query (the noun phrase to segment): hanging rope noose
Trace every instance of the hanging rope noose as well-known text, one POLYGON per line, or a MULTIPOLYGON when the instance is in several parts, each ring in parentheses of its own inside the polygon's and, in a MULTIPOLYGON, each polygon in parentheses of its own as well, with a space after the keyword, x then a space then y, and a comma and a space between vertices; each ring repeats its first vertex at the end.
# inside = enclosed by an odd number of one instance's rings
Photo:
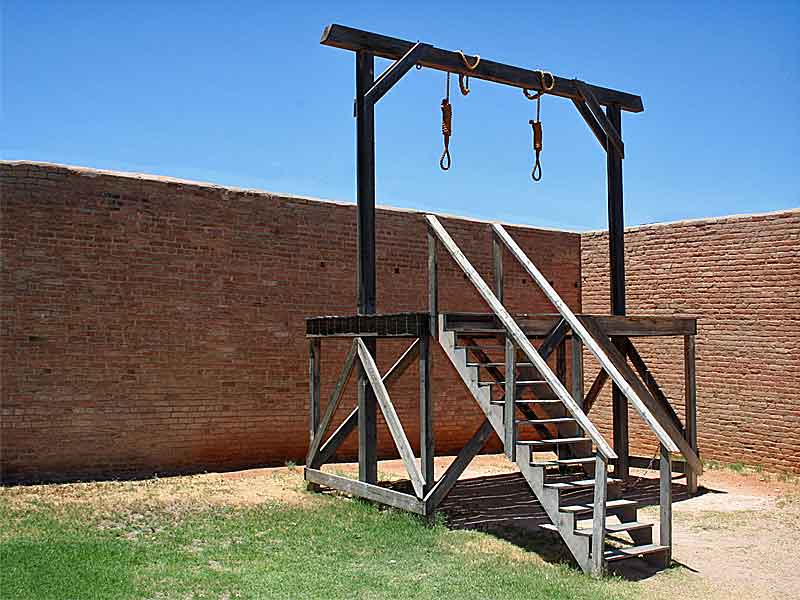
POLYGON ((449 141, 452 131, 452 106, 449 101, 450 91, 450 74, 448 71, 446 81, 446 94, 441 103, 442 119, 442 131, 444 143, 444 149, 440 158, 439 165, 442 170, 449 170, 451 165, 451 159, 449 149, 449 141))
POLYGON ((541 102, 541 97, 547 92, 551 91, 555 86, 555 81, 554 77, 551 73, 540 70, 536 70, 540 77, 541 87, 539 92, 533 93, 523 87, 523 93, 525 97, 531 100, 536 100, 537 104, 536 111, 536 120, 528 120, 532 128, 533 138, 533 147, 535 154, 535 162, 531 174, 532 179, 537 182, 541 180, 542 172, 540 160, 540 156, 542 149, 542 126, 540 118, 541 102), (549 84, 547 79, 549 76, 549 84))
MULTIPOLYGON (((461 93, 465 96, 470 93, 469 82, 469 77, 459 73, 459 86, 461 93)), ((479 55, 476 55, 474 63, 471 66, 463 51, 459 50, 458 53, 465 65, 470 71, 474 71, 478 66, 481 60, 479 55)))

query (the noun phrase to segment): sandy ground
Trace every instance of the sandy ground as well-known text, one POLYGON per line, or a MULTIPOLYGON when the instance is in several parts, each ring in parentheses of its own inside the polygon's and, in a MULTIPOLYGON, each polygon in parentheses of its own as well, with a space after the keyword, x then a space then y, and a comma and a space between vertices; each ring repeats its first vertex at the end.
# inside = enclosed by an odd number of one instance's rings
MULTIPOLYGON (((708 471, 702 476, 700 494, 689 499, 682 481, 674 483, 673 558, 678 567, 657 573, 632 566, 621 573, 636 582, 644 599, 704 598, 715 599, 775 599, 800 598, 800 557, 797 546, 800 535, 800 482, 769 474, 739 473, 721 469, 708 471)), ((137 481, 0 488, 1 496, 15 504, 37 506, 56 503, 89 502, 101 509, 147 505, 189 509, 199 506, 245 506, 279 501, 309 505, 317 499, 305 490, 301 466, 137 481)), ((565 550, 557 537, 537 527, 548 520, 520 476, 502 456, 482 456, 475 459, 441 508, 449 527, 478 529, 515 544, 515 552, 535 561, 564 559, 565 550)), ((647 507, 640 510, 639 521, 658 522, 657 483, 642 471, 633 472, 641 477, 625 497, 636 496, 647 507)), ((381 461, 379 471, 382 480, 406 478, 402 461, 381 461)), ((479 550, 508 552, 508 546, 489 537, 479 550)), ((353 464, 334 464, 324 470, 351 475, 358 469, 353 464)), ((451 459, 436 459, 437 476, 446 468, 451 459)))

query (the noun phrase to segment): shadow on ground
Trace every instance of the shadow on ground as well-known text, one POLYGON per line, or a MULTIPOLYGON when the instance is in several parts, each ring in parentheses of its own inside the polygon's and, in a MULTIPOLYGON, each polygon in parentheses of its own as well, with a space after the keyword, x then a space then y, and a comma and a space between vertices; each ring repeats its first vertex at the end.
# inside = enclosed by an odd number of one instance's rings
MULTIPOLYGON (((548 562, 568 563, 576 566, 573 557, 557 532, 540 529, 541 525, 549 524, 551 521, 520 473, 507 473, 461 480, 457 483, 439 508, 439 513, 443 516, 448 527, 455 529, 477 530, 510 542, 527 551, 535 553, 548 562)), ((619 496, 637 501, 640 508, 659 505, 659 480, 649 478, 632 478, 622 487, 619 496)), ((631 580, 640 580, 651 576, 662 569, 642 559, 630 559, 610 564, 613 573, 631 580)), ((593 503, 592 493, 577 492, 562 495, 562 503, 593 503)), ((673 481, 673 504, 690 499, 685 483, 673 481)), ((410 487, 406 481, 391 483, 392 488, 405 491, 410 487)), ((701 487, 697 495, 719 492, 701 487)), ((657 525, 654 529, 654 536, 657 540, 657 525)), ((609 535, 609 542, 615 539, 609 535)))

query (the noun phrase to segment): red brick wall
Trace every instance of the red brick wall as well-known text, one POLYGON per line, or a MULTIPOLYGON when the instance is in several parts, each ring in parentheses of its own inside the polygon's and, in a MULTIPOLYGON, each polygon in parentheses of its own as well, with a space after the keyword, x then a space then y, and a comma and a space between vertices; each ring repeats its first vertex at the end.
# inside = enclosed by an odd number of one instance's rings
MULTIPOLYGON (((769 469, 800 472, 800 252, 800 209, 772 214, 733 217, 637 227, 625 231, 628 314, 691 315, 698 316, 697 362, 698 435, 702 458, 762 465, 769 469)), ((583 311, 601 313, 609 311, 607 234, 589 233, 582 235, 583 311)), ((637 344, 674 406, 683 406, 682 340, 673 338, 658 338, 654 341, 637 344)), ((655 448, 652 436, 632 410, 630 414, 632 449, 650 456, 655 448)), ((608 392, 591 414, 609 431, 610 404, 608 392)), ((591 361, 587 360, 587 379, 595 375, 591 361)))
MULTIPOLYGON (((129 476, 271 465, 303 460, 307 445, 308 394, 304 316, 355 312, 355 206, 144 176, 135 176, 30 163, 1 163, 0 167, 2 226, 2 338, 0 476, 4 481, 129 476)), ((379 265, 379 311, 426 310, 426 240, 422 213, 382 208, 377 214, 379 265)), ((513 227, 514 236, 573 307, 580 309, 580 235, 570 233, 513 227)), ((456 452, 477 426, 480 414, 439 351, 434 355, 434 392, 438 452, 456 452)), ((484 222, 447 218, 444 225, 487 278, 491 270, 489 226, 484 222)), ((441 305, 443 310, 484 310, 484 306, 450 258, 440 256, 441 305)), ((512 310, 546 310, 545 300, 520 269, 509 265, 506 281, 512 310)), ((392 394, 412 444, 417 439, 417 372, 413 367, 392 394)), ((324 340, 322 352, 324 402, 341 365, 345 344, 324 340)), ((379 361, 385 369, 402 349, 402 343, 379 344, 379 361)), ((380 430, 381 455, 392 455, 392 441, 384 427, 380 430)), ((351 392, 343 403, 340 419, 356 402, 351 392)), ((353 456, 353 439, 344 455, 353 456)))

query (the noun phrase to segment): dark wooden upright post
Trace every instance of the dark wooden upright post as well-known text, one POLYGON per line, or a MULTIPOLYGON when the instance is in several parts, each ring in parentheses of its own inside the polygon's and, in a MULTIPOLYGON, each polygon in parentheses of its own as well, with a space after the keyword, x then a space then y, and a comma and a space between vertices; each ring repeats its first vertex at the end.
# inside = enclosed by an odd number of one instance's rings
MULTIPOLYGON (((376 313, 376 263, 375 240, 375 155, 374 132, 374 104, 364 97, 374 82, 374 55, 359 50, 356 57, 357 182, 357 247, 358 313, 367 315, 376 313)), ((359 369, 358 396, 359 464, 359 480, 368 483, 377 483, 377 401, 364 373, 363 369, 359 369)), ((374 359, 376 353, 375 340, 367 338, 364 342, 374 359)))
MULTIPOLYGON (((611 311, 613 315, 626 315, 625 293, 624 237, 623 191, 622 157, 613 144, 607 144, 608 207, 610 283, 611 311)), ((616 475, 622 478, 627 478, 629 469, 629 444, 627 400, 615 384, 612 389, 613 437, 614 450, 618 455, 616 466, 616 475)), ((618 104, 610 104, 606 110, 606 116, 622 138, 621 110, 618 104)))
POLYGON ((431 386, 431 370, 430 335, 425 335, 419 338, 419 365, 420 399, 420 462, 422 474, 425 482, 424 487, 424 493, 428 493, 435 483, 434 466, 434 436, 433 413, 431 386))

